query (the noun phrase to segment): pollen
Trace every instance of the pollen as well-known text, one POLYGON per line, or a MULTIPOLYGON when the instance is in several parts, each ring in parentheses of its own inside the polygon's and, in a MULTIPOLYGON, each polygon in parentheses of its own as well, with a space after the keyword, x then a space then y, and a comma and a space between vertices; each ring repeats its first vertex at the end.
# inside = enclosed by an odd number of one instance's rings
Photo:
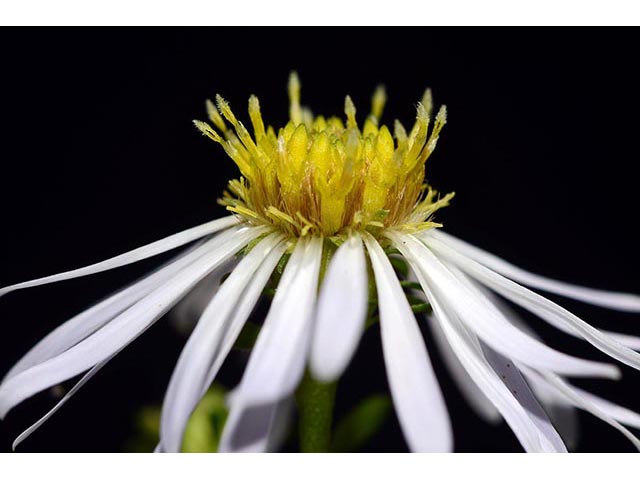
POLYGON ((364 229, 377 236, 386 228, 398 228, 411 231, 440 226, 431 220, 435 211, 448 205, 453 193, 441 197, 425 183, 425 164, 435 148, 441 131, 446 122, 446 107, 442 106, 432 120, 433 105, 431 92, 428 88, 417 108, 416 120, 409 133, 396 119, 392 131, 380 122, 386 101, 384 87, 378 87, 373 95, 370 112, 362 125, 358 124, 356 107, 348 95, 344 101, 344 118, 317 116, 300 103, 300 82, 297 74, 291 73, 288 86, 290 105, 288 123, 277 131, 264 123, 258 98, 252 95, 247 104, 252 133, 237 119, 226 100, 218 95, 215 103, 207 101, 207 111, 210 123, 196 120, 195 125, 205 135, 222 146, 240 170, 241 178, 231 180, 220 203, 252 224, 268 225, 295 237, 311 234, 333 237, 364 229))

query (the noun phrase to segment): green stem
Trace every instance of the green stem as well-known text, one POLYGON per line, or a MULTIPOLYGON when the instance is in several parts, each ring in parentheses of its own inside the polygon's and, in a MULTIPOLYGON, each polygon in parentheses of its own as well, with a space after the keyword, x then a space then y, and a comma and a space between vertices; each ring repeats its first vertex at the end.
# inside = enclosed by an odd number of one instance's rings
POLYGON ((337 382, 323 383, 314 380, 307 372, 296 391, 296 397, 299 414, 299 425, 300 451, 306 453, 328 452, 330 448, 333 413, 337 382))

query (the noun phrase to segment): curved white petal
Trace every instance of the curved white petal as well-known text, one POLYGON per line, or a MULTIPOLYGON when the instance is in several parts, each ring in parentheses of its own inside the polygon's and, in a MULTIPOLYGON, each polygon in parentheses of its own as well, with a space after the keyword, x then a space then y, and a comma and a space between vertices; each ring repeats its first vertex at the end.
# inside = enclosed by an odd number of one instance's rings
MULTIPOLYGON (((559 452, 566 452, 566 448, 562 440, 535 396, 519 371, 514 365, 513 361, 503 356, 486 345, 482 345, 482 349, 487 360, 495 371, 511 391, 528 413, 533 421, 549 443, 559 452)), ((458 269, 445 263, 451 272, 468 288, 475 293, 482 302, 493 306, 509 321, 515 325, 520 319, 508 317, 513 314, 500 302, 496 303, 495 295, 477 284, 458 269)), ((525 331, 534 338, 538 339, 537 335, 525 331)))
MULTIPOLYGON (((615 341, 623 345, 628 348, 636 351, 640 351, 640 337, 633 335, 617 332, 601 329, 601 333, 611 338, 615 341)), ((579 337, 583 340, 585 338, 579 337)))
POLYGON ((206 277, 179 302, 168 314, 168 321, 181 333, 187 336, 192 332, 198 320, 204 311, 211 299, 217 292, 221 285, 223 280, 230 274, 238 263, 239 259, 236 257, 232 257, 206 277))
POLYGON ((139 261, 165 252, 174 249, 203 237, 232 226, 238 224, 238 219, 233 216, 228 216, 188 229, 142 247, 94 264, 69 271, 15 284, 0 289, 0 296, 19 289, 27 288, 75 278, 105 271, 139 261))
POLYGON ((299 239, 282 275, 270 308, 253 349, 243 377, 235 393, 234 408, 242 408, 279 401, 293 392, 303 374, 307 357, 317 290, 317 285, 322 253, 322 239, 318 238, 299 239))
POLYGON ((567 453, 566 447, 560 436, 552 424, 546 413, 539 404, 538 400, 514 363, 489 347, 483 345, 483 353, 496 374, 501 378, 503 382, 522 406, 547 442, 553 447, 553 451, 567 453))
POLYGON ((236 229, 231 229, 190 250, 160 269, 66 321, 43 338, 22 357, 10 370, 6 375, 3 382, 28 368, 43 362, 63 352, 87 337, 103 326, 109 321, 157 288, 182 269, 228 239, 234 234, 236 229))
MULTIPOLYGON (((579 421, 576 408, 562 397, 556 394, 550 394, 549 390, 538 388, 538 384, 530 385, 537 400, 542 404, 552 423, 557 430, 569 449, 573 449, 577 445, 579 426, 579 421)), ((480 292, 482 296, 487 297, 487 300, 494 304, 507 319, 516 326, 532 337, 540 340, 536 332, 531 329, 519 315, 519 314, 509 307, 505 301, 455 268, 449 265, 450 269, 461 278, 465 278, 468 284, 480 292)))
POLYGON ((434 311, 434 315, 451 347, 466 370, 469 376, 486 397, 492 402, 506 421, 526 451, 531 452, 553 452, 558 450, 540 430, 530 415, 498 376, 492 367, 485 358, 478 340, 469 332, 458 318, 455 312, 446 301, 440 301, 444 298, 438 285, 432 285, 422 270, 418 268, 414 269, 434 311))
MULTIPOLYGON (((543 297, 527 289, 474 261, 458 253, 453 249, 438 240, 430 238, 428 242, 429 247, 475 279, 513 302, 530 311, 554 326, 568 333, 582 337, 594 346, 613 358, 634 368, 640 369, 640 354, 619 343, 614 339, 598 330, 558 305, 543 297)), ((563 373, 559 371, 555 373, 563 373)))
POLYGON ((316 313, 315 330, 312 337, 310 355, 310 369, 315 378, 325 382, 335 381, 343 372, 354 354, 364 329, 368 305, 368 285, 365 254, 361 238, 355 233, 339 247, 332 258, 323 280, 319 295, 316 313))
POLYGON ((621 423, 628 426, 640 429, 640 414, 632 410, 610 401, 586 391, 574 386, 571 386, 575 392, 594 405, 600 410, 621 423))
POLYGON ((520 367, 530 381, 534 383, 543 384, 547 387, 555 390, 575 406, 588 412, 607 423, 619 431, 640 451, 640 440, 634 435, 611 415, 611 409, 606 406, 604 409, 601 402, 593 402, 590 396, 585 396, 582 391, 574 387, 557 375, 550 373, 544 373, 535 371, 526 367, 520 367))
POLYGON ((445 366, 455 383, 464 398, 477 415, 489 423, 494 424, 498 423, 502 417, 499 411, 472 379, 450 345, 439 323, 432 314, 428 316, 430 326, 436 343, 444 361, 445 366))
POLYGON ((215 354, 205 382, 205 389, 212 383, 230 351, 231 351, 247 319, 252 312, 279 261, 286 250, 286 243, 276 246, 264 260, 260 267, 245 290, 232 315, 227 322, 220 346, 215 354))
POLYGON ((8 411, 23 400, 44 389, 57 384, 90 368, 124 347, 147 329, 201 279, 252 240, 263 233, 264 229, 253 227, 248 227, 237 232, 233 237, 213 251, 208 253, 198 261, 186 267, 163 285, 135 304, 99 330, 79 343, 57 356, 21 372, 0 385, 0 418, 4 417, 8 411))
POLYGON ((417 452, 452 452, 453 440, 449 415, 414 315, 389 260, 377 241, 367 234, 365 240, 374 273, 378 295, 381 334, 385 364, 393 401, 405 438, 411 450, 417 452))
POLYGON ((576 300, 617 310, 632 312, 640 312, 640 295, 599 290, 570 284, 541 276, 524 270, 492 254, 459 239, 439 229, 432 229, 421 236, 426 239, 432 237, 437 239, 450 246, 460 253, 513 280, 528 286, 576 300))
POLYGON ((219 289, 204 311, 180 356, 171 378, 165 397, 161 419, 161 441, 163 450, 167 452, 179 452, 181 447, 184 431, 190 416, 208 387, 207 378, 210 367, 219 349, 229 318, 232 317, 240 298, 265 259, 271 255, 270 269, 262 275, 263 281, 252 293, 249 299, 249 308, 244 309, 245 314, 240 323, 244 322, 254 306, 272 271, 284 250, 284 246, 276 248, 282 241, 282 235, 274 233, 259 242, 239 263, 219 289))
MULTIPOLYGON (((568 334, 588 341, 580 332, 580 330, 576 329, 572 325, 557 319, 558 315, 551 310, 543 308, 539 308, 532 302, 530 310, 537 315, 546 320, 560 330, 568 334)), ((615 341, 633 350, 640 350, 640 337, 606 330, 601 330, 600 332, 615 341)), ((478 262, 469 256, 465 256, 464 252, 457 252, 456 247, 461 240, 457 240, 448 245, 451 251, 456 251, 460 261, 465 261, 471 265, 475 264, 480 267, 483 266, 482 262, 478 262)), ((433 242, 433 238, 426 238, 426 243, 433 242)), ((436 247, 438 244, 440 236, 436 235, 436 247)), ((447 242, 442 242, 441 247, 447 246, 447 242)), ((490 273, 492 268, 487 267, 490 273)), ((529 291, 523 288, 523 291, 529 291)))
POLYGON ((12 445, 12 449, 15 451, 19 444, 21 443, 38 429, 52 416, 83 386, 103 367, 116 355, 114 355, 93 367, 61 398, 55 406, 48 411, 45 415, 23 432, 15 439, 12 445))
POLYGON ((432 285, 437 285, 445 301, 454 308, 461 321, 491 347, 508 357, 534 367, 574 376, 599 376, 611 378, 619 378, 619 371, 615 366, 574 357, 555 350, 526 334, 506 320, 500 311, 489 302, 484 301, 473 291, 459 281, 426 246, 410 235, 391 233, 389 235, 394 244, 413 265, 418 267, 432 285))

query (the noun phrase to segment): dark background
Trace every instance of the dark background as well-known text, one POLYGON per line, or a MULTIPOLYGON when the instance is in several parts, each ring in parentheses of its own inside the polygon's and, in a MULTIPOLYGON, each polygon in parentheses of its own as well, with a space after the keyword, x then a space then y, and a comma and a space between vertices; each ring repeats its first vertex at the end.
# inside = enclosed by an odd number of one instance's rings
MULTIPOLYGON (((0 238, 0 286, 98 261, 223 214, 215 200, 236 170, 220 148, 197 133, 190 119, 205 117, 204 99, 220 91, 245 120, 248 94, 258 94, 268 124, 282 125, 287 115, 286 81, 290 69, 297 69, 303 82, 303 102, 322 114, 340 113, 346 93, 352 94, 362 120, 375 84, 385 83, 389 97, 384 122, 396 117, 409 124, 425 86, 432 86, 436 101, 449 107, 449 122, 427 169, 430 182, 441 190, 458 192, 453 205, 439 215, 447 230, 536 272, 594 287, 640 292, 638 249, 638 143, 640 95, 637 61, 638 30, 538 29, 285 29, 5 29, 1 31, 0 109, 2 234, 0 238)), ((114 360, 41 429, 21 446, 21 451, 120 451, 131 434, 131 420, 140 405, 159 403, 184 340, 167 321, 161 321, 114 360)), ((51 328, 159 263, 153 259, 112 272, 10 294, 0 300, 0 375, 51 328)), ((435 347, 429 347, 450 409, 458 451, 520 451, 516 440, 506 426, 490 427, 472 414, 442 368, 435 347)), ((387 391, 377 327, 368 330, 356 358, 339 387, 338 415, 365 393, 387 391)), ((44 393, 16 408, 0 426, 0 451, 8 451, 13 438, 54 404, 52 393, 44 393)), ((620 434, 587 414, 580 414, 582 433, 578 451, 629 451, 632 447, 620 434)), ((562 303, 595 325, 628 332, 640 332, 637 315, 612 312, 563 299, 562 303)), ((577 382, 637 410, 640 375, 625 367, 623 382, 577 382)), ((368 448, 375 451, 406 451, 396 418, 390 419, 368 448)), ((562 335, 532 319, 532 325, 553 345, 592 358, 604 358, 576 340, 562 335)), ((222 379, 231 383, 238 375, 239 360, 234 360, 222 379)))

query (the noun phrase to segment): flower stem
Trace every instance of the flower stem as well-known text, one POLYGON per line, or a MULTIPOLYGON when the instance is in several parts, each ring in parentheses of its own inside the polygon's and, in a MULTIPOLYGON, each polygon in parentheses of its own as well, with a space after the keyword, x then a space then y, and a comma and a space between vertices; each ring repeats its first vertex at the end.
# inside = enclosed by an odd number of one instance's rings
POLYGON ((337 382, 324 383, 314 380, 307 371, 296 392, 296 397, 299 414, 299 435, 300 451, 306 453, 328 452, 330 448, 334 401, 336 393, 337 382))

